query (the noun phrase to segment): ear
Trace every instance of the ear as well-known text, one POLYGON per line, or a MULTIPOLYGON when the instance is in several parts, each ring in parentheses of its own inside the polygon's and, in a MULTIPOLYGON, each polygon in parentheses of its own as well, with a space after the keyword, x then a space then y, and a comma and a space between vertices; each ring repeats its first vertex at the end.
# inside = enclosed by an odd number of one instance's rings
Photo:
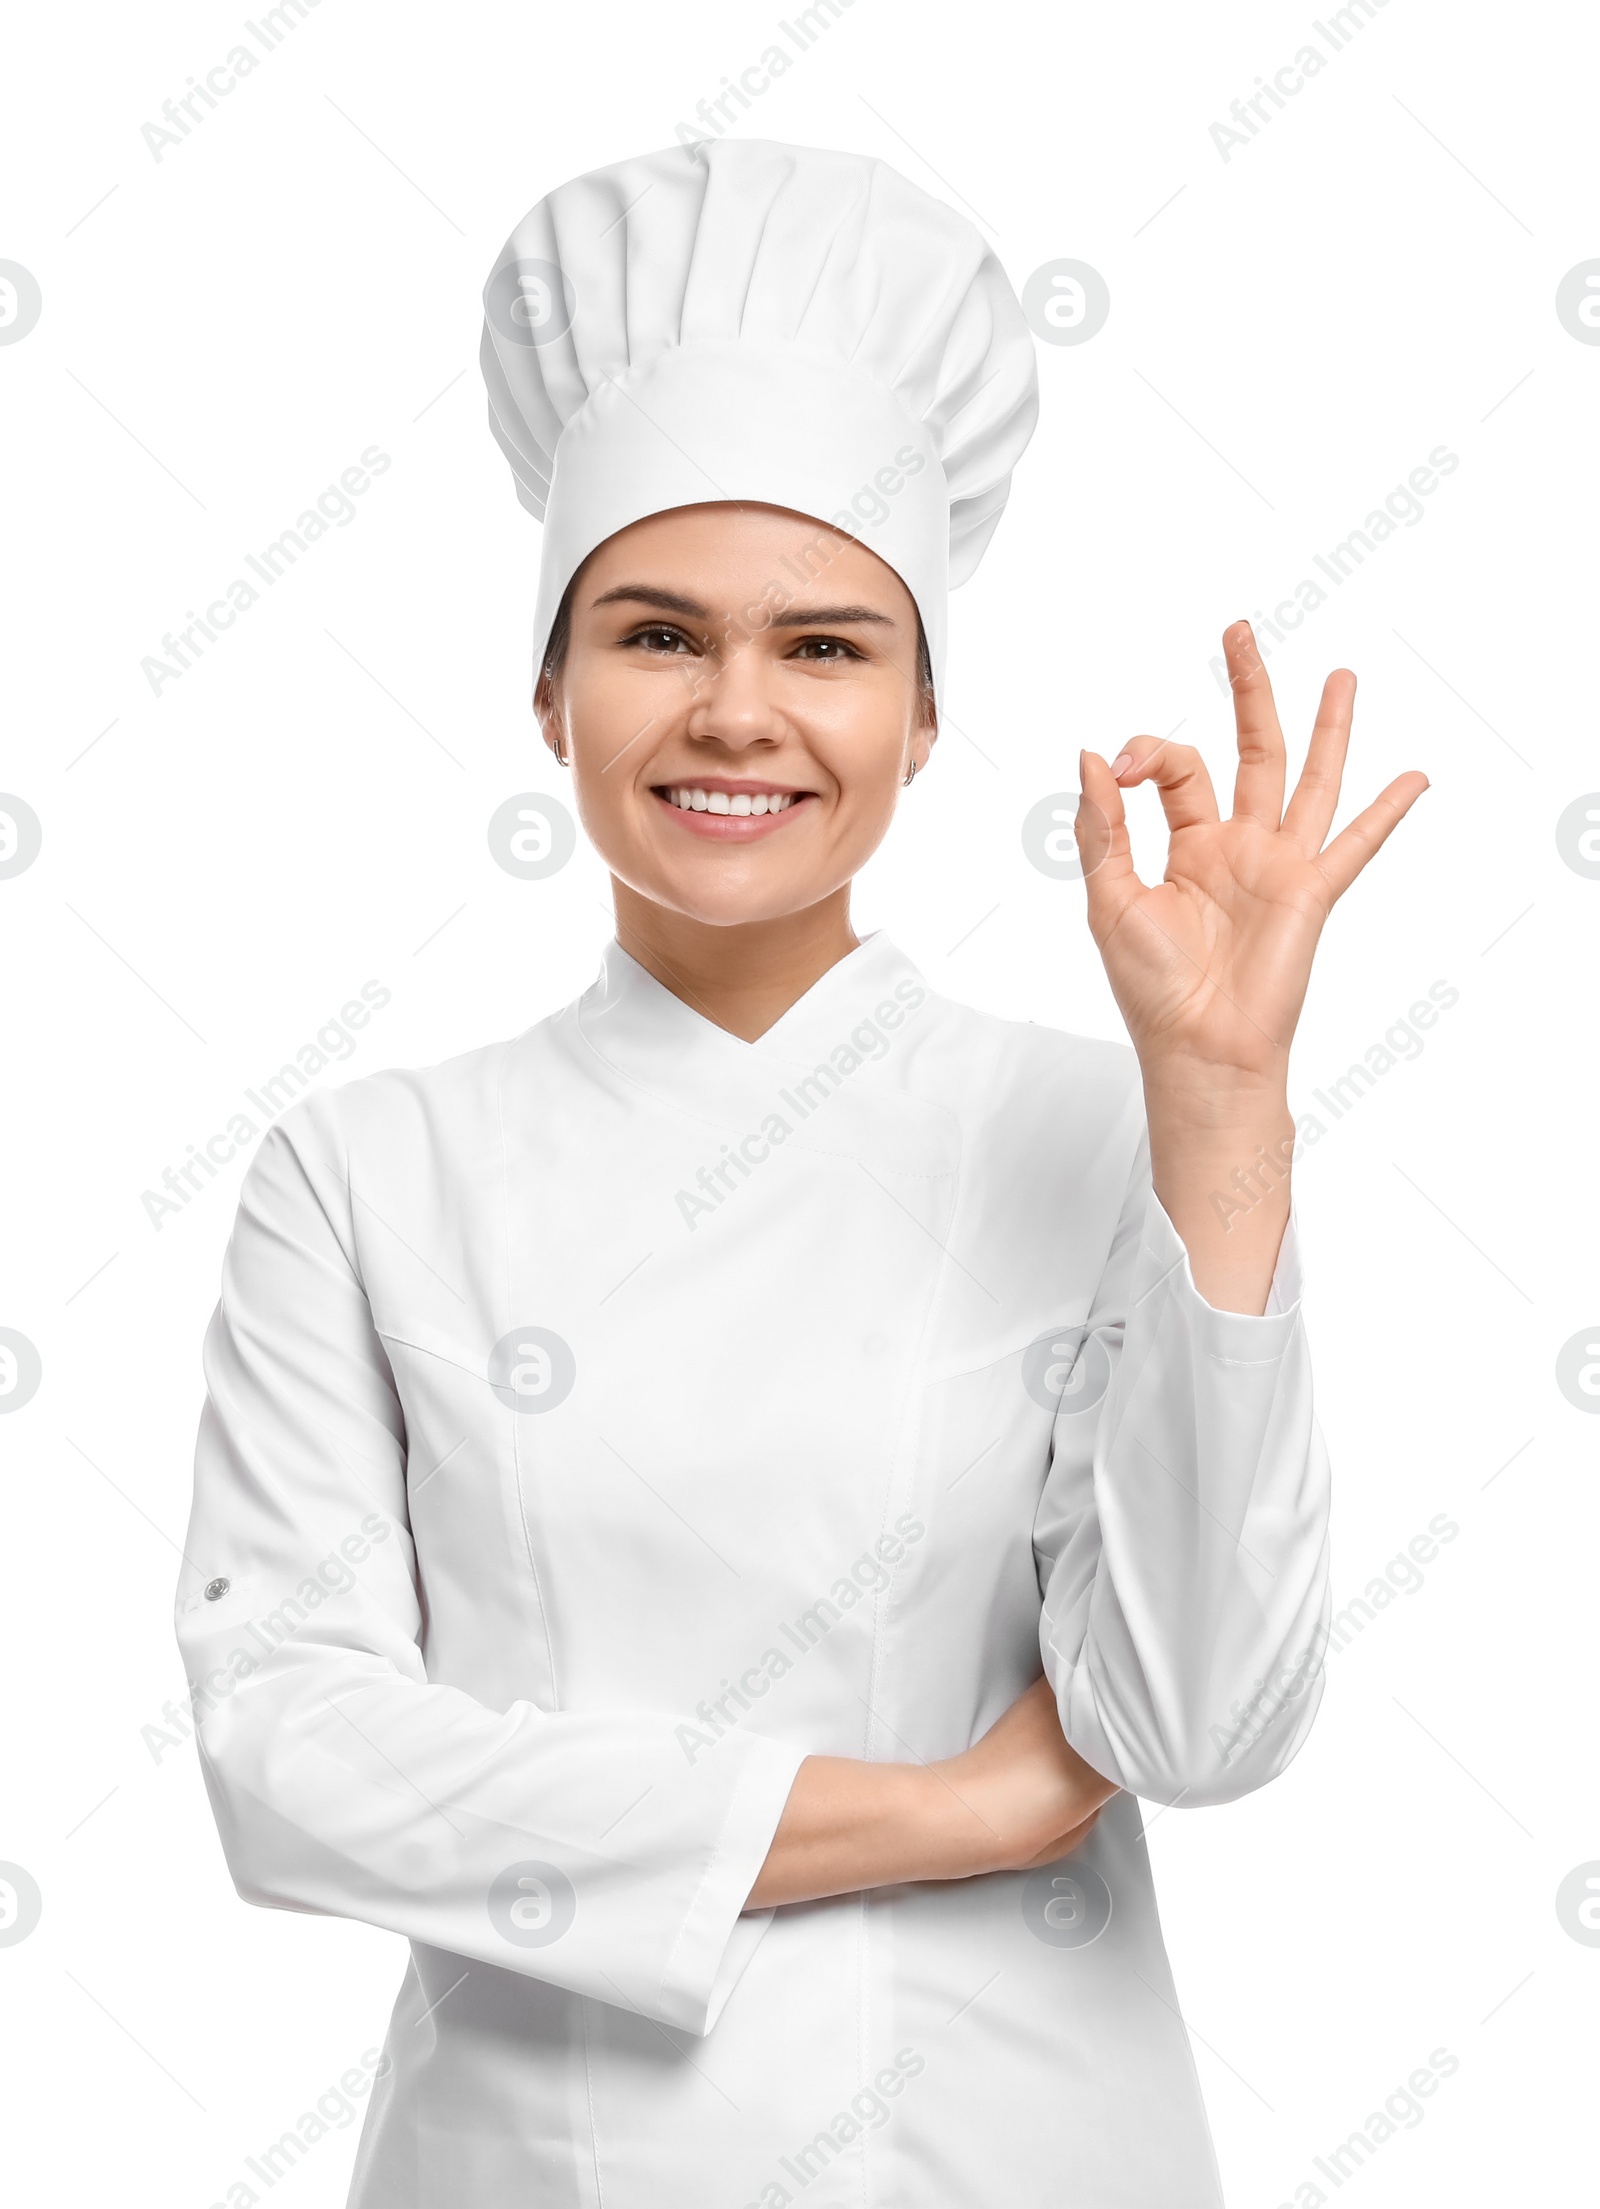
POLYGON ((924 692, 921 713, 912 737, 911 758, 915 761, 919 772, 928 766, 939 732, 937 709, 931 692, 924 692))
POLYGON ((533 695, 533 710, 548 748, 559 758, 562 729, 561 708, 558 687, 552 680, 547 669, 541 667, 533 695))

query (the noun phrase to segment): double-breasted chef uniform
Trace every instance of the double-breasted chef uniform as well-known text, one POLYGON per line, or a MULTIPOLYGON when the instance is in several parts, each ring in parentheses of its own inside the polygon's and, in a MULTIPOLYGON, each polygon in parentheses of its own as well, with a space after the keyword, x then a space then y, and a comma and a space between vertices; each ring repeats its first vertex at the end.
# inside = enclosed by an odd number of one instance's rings
POLYGON ((1315 1422, 1292 1219, 1263 1316, 1213 1309, 1151 1185, 1141 1087, 1132 1048, 987 1016, 939 997, 883 933, 868 936, 753 1045, 713 1026, 612 943, 588 992, 509 1042, 304 1097, 271 1129, 248 1172, 204 1358, 207 1387, 178 1616, 206 1778, 234 1880, 247 1900, 387 1926, 411 1944, 359 2153, 353 2209, 769 2209, 789 2202, 867 2209, 1212 2209, 1220 2198, 1196 2077, 1158 1926, 1138 1803, 1223 1803, 1279 1773, 1312 1722, 1327 1613, 1327 1465, 1315 1422), (1078 1853, 1055 1866, 744 1912, 803 1757, 950 1758, 996 1720, 1044 1667, 1074 1747, 1121 1788, 1078 1853))

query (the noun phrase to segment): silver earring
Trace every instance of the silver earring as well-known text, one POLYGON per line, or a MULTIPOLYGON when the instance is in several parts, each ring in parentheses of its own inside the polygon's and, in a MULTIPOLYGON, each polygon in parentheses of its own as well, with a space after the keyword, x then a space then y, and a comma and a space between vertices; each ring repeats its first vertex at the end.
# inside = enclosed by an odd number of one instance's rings
POLYGON ((567 757, 561 745, 559 737, 553 741, 552 749, 557 763, 565 767, 568 763, 567 757))
POLYGON ((907 772, 903 778, 903 786, 909 786, 914 778, 917 771, 917 763, 913 759, 907 772))

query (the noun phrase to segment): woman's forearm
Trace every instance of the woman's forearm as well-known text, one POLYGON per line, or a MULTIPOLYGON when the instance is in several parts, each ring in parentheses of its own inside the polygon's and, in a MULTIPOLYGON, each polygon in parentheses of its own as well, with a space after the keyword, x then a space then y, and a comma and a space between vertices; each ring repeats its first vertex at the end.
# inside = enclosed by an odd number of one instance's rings
POLYGON ((913 1880, 962 1877, 982 1868, 983 1841, 995 1838, 934 1766, 871 1762, 812 1755, 801 1765, 767 1857, 745 1906, 754 1909, 913 1880))
POLYGON ((813 1755, 801 1764, 768 1854, 744 1906, 750 1910, 910 1881, 953 1879, 1045 1862, 1067 1853, 1117 1786, 1081 1759, 1061 1735, 1053 1691, 1041 1678, 969 1750, 932 1764, 880 1763, 813 1755))
POLYGON ((1154 1190, 1186 1248, 1196 1289, 1215 1308, 1259 1316, 1265 1310, 1290 1209, 1290 1165, 1295 1139, 1295 1122, 1281 1089, 1274 1087, 1235 1096, 1217 1079, 1199 1096, 1191 1083, 1167 1080, 1159 1068, 1148 1068, 1144 1077, 1154 1190))

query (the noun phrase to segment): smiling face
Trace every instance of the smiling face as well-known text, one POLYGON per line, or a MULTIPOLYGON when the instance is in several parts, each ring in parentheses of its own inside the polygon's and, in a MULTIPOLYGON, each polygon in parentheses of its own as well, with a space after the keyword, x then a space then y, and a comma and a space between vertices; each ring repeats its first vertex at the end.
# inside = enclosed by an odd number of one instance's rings
POLYGON ((584 829, 616 879, 656 905, 714 927, 772 921, 816 906, 848 885, 883 837, 908 768, 926 764, 935 733, 931 701, 920 678, 918 610, 899 576, 858 541, 808 517, 772 506, 715 503, 656 514, 616 534, 588 557, 569 595, 570 623, 558 670, 541 678, 535 702, 546 738, 570 760, 584 829))

